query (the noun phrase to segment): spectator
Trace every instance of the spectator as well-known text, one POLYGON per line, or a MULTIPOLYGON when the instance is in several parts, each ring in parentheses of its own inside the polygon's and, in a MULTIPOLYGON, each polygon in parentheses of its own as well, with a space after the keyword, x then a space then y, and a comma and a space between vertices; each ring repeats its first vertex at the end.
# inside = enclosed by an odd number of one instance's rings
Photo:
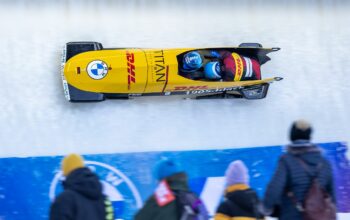
POLYGON ((293 123, 290 132, 290 139, 292 143, 287 148, 287 152, 280 157, 278 164, 277 169, 271 181, 268 186, 265 194, 264 203, 266 214, 267 214, 277 217, 281 220, 301 220, 304 213, 302 209, 303 203, 305 201, 307 193, 311 187, 312 183, 312 176, 316 177, 316 180, 321 187, 323 189, 331 196, 333 204, 335 203, 334 190, 331 165, 322 155, 320 149, 315 145, 310 142, 312 130, 311 124, 303 120, 298 120, 293 123))
POLYGON ((66 179, 63 183, 64 191, 56 198, 51 207, 50 212, 50 220, 114 220, 113 209, 111 203, 102 193, 102 187, 97 176, 88 168, 84 166, 84 162, 82 157, 76 154, 70 154, 63 159, 62 164, 62 171, 66 179))
POLYGON ((157 163, 154 170, 155 177, 159 182, 154 194, 148 199, 141 210, 135 215, 135 220, 178 220, 197 219, 206 220, 209 218, 205 207, 198 197, 191 192, 188 185, 188 178, 186 174, 178 165, 174 160, 166 159, 157 163))
POLYGON ((255 191, 249 187, 249 177, 248 170, 242 161, 238 160, 230 163, 227 169, 225 174, 226 178, 226 183, 227 187, 225 193, 225 200, 218 206, 217 212, 215 216, 215 220, 222 220, 241 219, 250 220, 263 219, 263 216, 258 213, 259 200, 255 191))

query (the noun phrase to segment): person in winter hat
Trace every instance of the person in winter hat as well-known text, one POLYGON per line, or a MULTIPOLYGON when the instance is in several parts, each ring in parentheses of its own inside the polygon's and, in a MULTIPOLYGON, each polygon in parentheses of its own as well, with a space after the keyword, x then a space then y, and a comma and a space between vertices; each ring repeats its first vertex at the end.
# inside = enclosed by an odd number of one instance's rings
POLYGON ((158 183, 154 194, 148 198, 143 207, 139 210, 135 216, 135 220, 175 220, 184 219, 182 220, 193 219, 201 219, 205 220, 209 219, 206 209, 204 205, 197 196, 192 193, 188 185, 188 178, 186 173, 176 161, 171 159, 166 158, 159 161, 155 166, 153 170, 153 175, 158 183), (191 218, 184 213, 184 207, 185 203, 189 205, 196 215, 202 218, 191 218))
POLYGON ((83 158, 77 154, 69 154, 62 160, 61 167, 62 172, 66 179, 63 182, 64 191, 57 197, 55 199, 50 208, 50 220, 114 220, 113 208, 111 203, 102 193, 102 187, 96 174, 93 173, 89 168, 85 167, 83 158))
POLYGON ((240 184, 249 185, 249 177, 248 170, 244 163, 241 160, 237 160, 230 163, 225 173, 226 185, 229 186, 240 184))
POLYGON ((215 220, 222 220, 241 219, 250 220, 263 219, 263 216, 258 213, 259 200, 257 195, 255 191, 249 187, 249 175, 248 170, 244 163, 240 159, 235 161, 231 162, 225 172, 226 188, 224 197, 225 197, 224 201, 220 204, 216 212, 215 220))
POLYGON ((84 161, 82 157, 80 155, 76 154, 71 154, 65 157, 64 157, 61 163, 61 168, 63 175, 63 176, 67 177, 72 171, 76 169, 83 168, 84 166, 84 161))
POLYGON ((175 160, 169 159, 166 158, 161 160, 157 163, 156 164, 153 170, 153 174, 156 180, 160 181, 166 178, 176 174, 185 173, 185 172, 179 165, 175 160))
POLYGON ((313 129, 310 123, 305 120, 298 120, 293 122, 290 131, 289 136, 291 143, 286 148, 287 152, 280 157, 275 173, 270 182, 265 192, 264 201, 265 214, 277 217, 281 220, 302 220, 302 212, 297 207, 297 203, 302 204, 306 196, 307 191, 310 189, 312 182, 310 175, 310 171, 313 176, 317 177, 318 182, 323 189, 332 197, 332 201, 335 202, 332 168, 330 164, 322 154, 322 153, 318 146, 310 142, 313 129))
POLYGON ((308 122, 304 120, 298 120, 294 122, 293 122, 292 126, 290 130, 290 141, 294 143, 302 142, 307 143, 305 142, 310 142, 311 138, 312 128, 309 122, 308 122))

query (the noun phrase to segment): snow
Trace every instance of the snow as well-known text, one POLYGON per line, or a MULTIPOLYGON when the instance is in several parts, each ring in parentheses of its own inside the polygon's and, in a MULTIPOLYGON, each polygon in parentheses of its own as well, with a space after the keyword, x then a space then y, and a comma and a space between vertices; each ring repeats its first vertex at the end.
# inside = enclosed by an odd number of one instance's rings
POLYGON ((350 20, 348 13, 349 5, 344 1, 325 1, 321 3, 298 5, 298 1, 284 1, 266 5, 262 2, 253 3, 249 1, 244 4, 226 1, 214 8, 212 1, 205 1, 193 10, 195 3, 181 1, 168 7, 164 2, 152 1, 148 7, 145 1, 138 1, 124 5, 120 2, 102 1, 75 2, 61 1, 49 4, 44 1, 34 1, 31 5, 24 1, 4 2, 0 10, 0 23, 2 30, 0 37, 0 59, 2 81, 0 103, 1 110, 0 121, 0 157, 18 156, 61 155, 69 152, 88 153, 128 152, 133 151, 206 149, 272 145, 288 143, 287 132, 292 121, 301 117, 311 121, 315 128, 314 142, 349 141, 350 132, 348 108, 350 104, 349 68, 348 55, 350 32, 347 27, 350 20), (65 101, 59 73, 60 51, 65 42, 90 40, 102 42, 106 47, 197 47, 237 45, 242 42, 259 42, 268 47, 279 46, 282 50, 271 55, 272 61, 263 66, 263 77, 283 76, 285 80, 272 84, 267 99, 258 101, 236 100, 184 100, 179 97, 143 97, 125 101, 111 100, 100 103, 76 104, 65 101))

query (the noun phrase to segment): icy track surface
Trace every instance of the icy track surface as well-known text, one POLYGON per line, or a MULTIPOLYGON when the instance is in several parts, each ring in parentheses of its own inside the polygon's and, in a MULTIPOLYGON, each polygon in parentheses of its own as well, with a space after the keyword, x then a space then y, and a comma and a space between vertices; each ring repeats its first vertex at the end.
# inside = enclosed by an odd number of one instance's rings
POLYGON ((59 1, 55 4, 42 1, 2 1, 0 9, 0 49, 1 82, 0 91, 0 157, 20 156, 61 155, 69 152, 88 153, 208 149, 287 144, 287 134, 291 121, 298 118, 304 118, 311 121, 315 128, 314 138, 315 142, 350 141, 350 73, 349 50, 350 46, 349 5, 344 1, 313 1, 309 4, 298 4, 304 1, 276 1, 277 5, 263 1, 247 2, 223 1, 218 5, 214 2, 188 3, 184 1, 155 1, 128 3, 121 1, 59 1), (99 103, 73 104, 65 100, 59 74, 61 48, 67 41, 99 41, 106 47, 194 47, 235 46, 242 42, 259 42, 268 47, 282 47, 281 51, 271 54, 272 60, 262 67, 263 78, 278 76, 284 77, 283 81, 272 84, 267 99, 257 101, 241 100, 185 100, 180 97, 169 97, 137 98, 130 100, 110 100, 99 103))

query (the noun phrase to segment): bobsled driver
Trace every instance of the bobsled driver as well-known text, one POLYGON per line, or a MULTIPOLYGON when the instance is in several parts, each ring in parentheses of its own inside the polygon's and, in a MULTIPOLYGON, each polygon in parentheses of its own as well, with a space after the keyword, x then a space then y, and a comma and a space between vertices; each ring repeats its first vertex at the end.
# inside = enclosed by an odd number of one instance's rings
POLYGON ((220 51, 210 50, 199 50, 197 51, 193 51, 186 53, 183 57, 183 63, 180 74, 185 77, 196 80, 207 79, 205 80, 224 81, 235 81, 256 80, 260 80, 261 76, 260 65, 258 61, 252 58, 242 56, 237 53, 232 53, 228 51, 224 50, 220 51))
POLYGON ((202 55, 197 51, 193 51, 186 53, 183 57, 182 63, 182 67, 180 70, 180 75, 190 79, 197 80, 205 78, 204 72, 204 68, 202 67, 209 61, 206 61, 203 54, 202 55))

